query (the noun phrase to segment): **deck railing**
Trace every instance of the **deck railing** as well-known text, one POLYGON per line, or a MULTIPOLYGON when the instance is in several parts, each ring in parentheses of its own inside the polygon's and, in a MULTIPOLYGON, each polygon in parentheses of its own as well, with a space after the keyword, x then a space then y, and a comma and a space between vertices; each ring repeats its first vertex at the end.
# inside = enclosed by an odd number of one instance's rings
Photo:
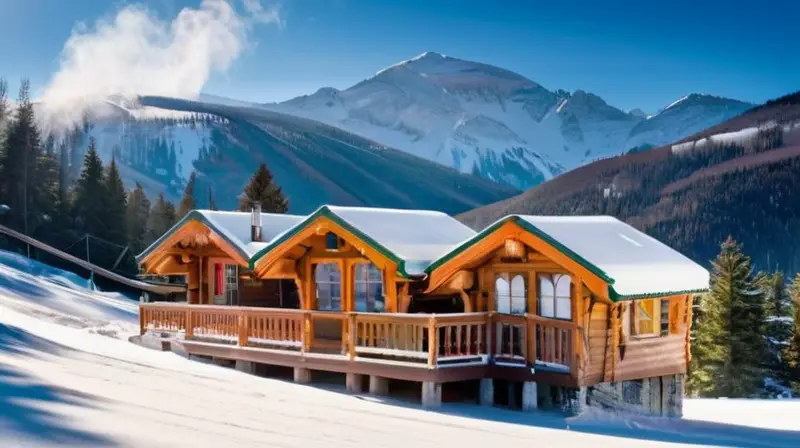
POLYGON ((175 304, 141 304, 140 309, 141 334, 149 331, 183 333, 186 339, 234 345, 343 355, 350 358, 377 358, 426 364, 430 368, 468 363, 485 363, 491 358, 497 363, 527 366, 531 365, 570 372, 576 364, 573 342, 576 323, 530 315, 507 315, 490 312, 449 314, 402 314, 310 311, 285 309, 175 304))

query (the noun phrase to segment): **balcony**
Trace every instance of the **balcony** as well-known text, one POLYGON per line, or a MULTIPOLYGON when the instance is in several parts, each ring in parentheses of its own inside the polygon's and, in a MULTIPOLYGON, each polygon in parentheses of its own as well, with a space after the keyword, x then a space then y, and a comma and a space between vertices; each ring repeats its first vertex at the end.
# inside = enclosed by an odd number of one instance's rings
POLYGON ((506 373, 499 376, 542 381, 542 374, 555 378, 554 383, 564 385, 576 384, 577 359, 575 349, 576 323, 528 315, 510 316, 490 312, 451 314, 418 314, 335 312, 264 308, 174 304, 140 305, 141 332, 167 333, 181 342, 188 353, 223 358, 330 371, 376 375, 415 381, 455 381, 495 376, 498 371, 506 373))

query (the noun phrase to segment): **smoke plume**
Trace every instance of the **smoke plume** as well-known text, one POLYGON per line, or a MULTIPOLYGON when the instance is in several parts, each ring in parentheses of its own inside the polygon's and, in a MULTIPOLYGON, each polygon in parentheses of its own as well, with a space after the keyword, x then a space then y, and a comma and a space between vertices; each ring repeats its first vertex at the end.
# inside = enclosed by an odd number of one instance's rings
POLYGON ((197 97, 213 72, 225 72, 240 55, 248 42, 248 34, 254 25, 261 23, 283 25, 278 8, 266 8, 257 0, 242 0, 243 12, 238 12, 228 0, 203 0, 198 8, 184 8, 170 21, 163 20, 143 6, 132 5, 121 8, 111 20, 98 20, 92 28, 82 24, 75 27, 61 53, 60 67, 43 91, 41 98, 41 110, 46 127, 63 129, 80 123, 87 112, 110 97, 130 99, 140 95, 157 95, 191 99, 197 97))

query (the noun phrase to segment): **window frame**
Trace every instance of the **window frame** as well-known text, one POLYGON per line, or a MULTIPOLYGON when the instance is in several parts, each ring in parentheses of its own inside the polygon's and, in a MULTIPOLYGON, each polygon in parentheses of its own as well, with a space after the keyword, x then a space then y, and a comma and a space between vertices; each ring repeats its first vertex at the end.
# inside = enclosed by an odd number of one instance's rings
POLYGON ((630 332, 632 337, 639 339, 662 337, 662 304, 663 300, 659 298, 652 298, 648 299, 640 299, 632 301, 631 305, 631 317, 630 332), (653 302, 653 311, 650 320, 652 323, 652 330, 649 332, 642 332, 640 325, 640 307, 643 302, 653 302))
POLYGON ((386 296, 384 272, 372 262, 367 261, 353 264, 352 274, 353 272, 353 297, 353 311, 358 312, 377 312, 375 313, 385 312, 386 306, 386 296), (358 284, 364 284, 366 311, 358 311, 358 284), (372 298, 373 309, 370 311, 370 285, 380 284, 380 301, 375 297, 372 298), (370 275, 371 268, 375 269, 371 272, 377 272, 379 279, 372 279, 370 275), (382 303, 384 309, 380 310, 376 310, 374 306, 378 303, 382 303), (359 272, 360 268, 363 272, 364 278, 359 280, 359 272))
POLYGON ((571 275, 563 272, 543 273, 536 273, 536 282, 537 292, 536 297, 537 315, 541 317, 563 321, 574 321, 573 311, 574 306, 573 299, 573 291, 574 283, 571 275), (558 303, 559 299, 567 299, 569 303, 569 317, 559 317, 558 312, 558 303), (569 282, 569 294, 566 296, 559 296, 558 291, 558 285, 562 278, 566 278, 569 282), (545 299, 552 300, 553 316, 546 316, 542 314, 542 304, 545 299), (552 286, 552 297, 545 298, 542 288, 542 280, 548 280, 552 286))
POLYGON ((494 292, 494 309, 497 313, 512 315, 523 315, 529 312, 528 307, 529 287, 530 289, 528 272, 518 271, 494 272, 494 282, 493 286, 494 292), (524 304, 524 308, 522 312, 514 312, 514 306, 513 282, 518 276, 523 280, 524 293, 523 297, 524 304), (501 279, 505 280, 507 288, 508 313, 501 313, 499 305, 500 303, 500 296, 497 285, 497 281, 501 279))
POLYGON ((342 286, 344 283, 344 276, 346 274, 342 271, 340 263, 328 261, 319 262, 313 263, 312 267, 314 286, 315 309, 318 311, 341 312, 343 311, 344 299, 342 292, 342 286), (339 278, 338 282, 327 280, 320 281, 318 278, 317 270, 321 266, 334 266, 339 273, 339 278), (330 288, 330 294, 329 307, 323 308, 320 307, 320 284, 331 285, 338 284, 338 288, 330 288), (338 308, 333 308, 333 298, 338 296, 338 308), (332 294, 335 290, 336 295, 332 294))

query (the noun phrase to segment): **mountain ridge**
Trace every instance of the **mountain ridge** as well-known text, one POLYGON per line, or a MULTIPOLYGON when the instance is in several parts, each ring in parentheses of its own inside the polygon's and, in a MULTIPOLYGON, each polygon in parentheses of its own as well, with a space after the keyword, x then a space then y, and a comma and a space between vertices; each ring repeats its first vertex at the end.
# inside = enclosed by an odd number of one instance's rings
POLYGON ((626 112, 609 104, 601 96, 579 89, 571 93, 560 89, 550 90, 524 76, 503 68, 429 51, 385 68, 345 89, 322 87, 310 94, 299 96, 283 102, 260 104, 263 108, 315 120, 466 172, 472 172, 497 182, 525 189, 592 160, 620 154, 637 147, 663 145, 703 130, 750 109, 754 104, 703 94, 688 94, 652 115, 626 112))
POLYGON ((606 159, 582 166, 512 198, 459 215, 458 219, 478 230, 509 214, 580 215, 608 214, 623 220, 687 255, 698 263, 707 264, 719 252, 719 244, 730 235, 743 244, 746 251, 760 268, 769 269, 780 268, 792 273, 800 270, 800 194, 800 94, 796 93, 773 101, 668 145, 606 159))

